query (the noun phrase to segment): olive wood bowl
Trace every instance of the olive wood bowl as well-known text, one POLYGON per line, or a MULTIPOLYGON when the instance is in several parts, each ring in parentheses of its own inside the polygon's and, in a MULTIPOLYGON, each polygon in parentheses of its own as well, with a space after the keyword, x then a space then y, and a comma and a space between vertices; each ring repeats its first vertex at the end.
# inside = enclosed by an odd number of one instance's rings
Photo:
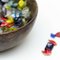
POLYGON ((24 39, 31 30, 35 22, 35 19, 37 15, 38 11, 38 9, 37 4, 35 0, 27 0, 27 3, 30 8, 31 12, 31 18, 29 22, 24 26, 20 27, 18 30, 10 32, 1 33, 0 36, 0 52, 4 51, 16 46, 16 44, 17 46, 22 39, 23 41, 23 37, 24 39))

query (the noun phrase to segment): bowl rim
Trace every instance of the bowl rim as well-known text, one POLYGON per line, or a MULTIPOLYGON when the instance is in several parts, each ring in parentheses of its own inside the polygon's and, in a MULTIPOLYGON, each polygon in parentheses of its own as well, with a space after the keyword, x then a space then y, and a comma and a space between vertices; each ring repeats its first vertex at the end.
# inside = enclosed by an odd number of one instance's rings
POLYGON ((2 35, 5 35, 11 33, 18 32, 16 31, 21 30, 32 22, 37 15, 38 11, 38 8, 36 0, 34 0, 36 5, 36 10, 34 14, 34 18, 33 16, 30 21, 25 25, 21 27, 14 31, 8 32, 0 33, 0 37, 2 35))

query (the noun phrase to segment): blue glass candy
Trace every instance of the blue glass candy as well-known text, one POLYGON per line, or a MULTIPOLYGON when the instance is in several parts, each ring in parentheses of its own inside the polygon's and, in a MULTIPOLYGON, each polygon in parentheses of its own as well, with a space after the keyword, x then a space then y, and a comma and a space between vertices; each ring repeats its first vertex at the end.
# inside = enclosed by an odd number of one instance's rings
POLYGON ((54 46, 55 45, 49 42, 46 46, 45 49, 46 51, 47 49, 52 50, 54 46))
POLYGON ((12 15, 10 15, 14 18, 23 16, 22 15, 22 12, 19 10, 15 10, 17 9, 13 10, 12 15))
POLYGON ((22 26, 22 19, 23 18, 19 17, 14 19, 15 21, 15 26, 19 26, 18 27, 22 26))
POLYGON ((51 37, 54 38, 56 37, 56 35, 51 33, 51 37))
POLYGON ((16 16, 17 17, 21 17, 22 16, 22 12, 19 10, 18 10, 15 12, 16 16))

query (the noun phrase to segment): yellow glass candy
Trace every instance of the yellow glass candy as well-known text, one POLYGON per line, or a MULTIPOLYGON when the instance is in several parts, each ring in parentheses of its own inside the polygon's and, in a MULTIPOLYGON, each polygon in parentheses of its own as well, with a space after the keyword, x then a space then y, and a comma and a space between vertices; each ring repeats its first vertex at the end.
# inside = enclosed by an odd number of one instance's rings
POLYGON ((14 27, 12 27, 8 29, 10 30, 8 31, 14 31, 18 29, 14 27))
POLYGON ((9 29, 5 26, 1 28, 3 32, 7 32, 8 30, 9 29))
POLYGON ((8 10, 10 10, 12 8, 9 6, 4 7, 8 10))
POLYGON ((14 27, 7 28, 9 27, 3 26, 5 27, 2 27, 3 32, 12 31, 14 31, 18 29, 14 27))
POLYGON ((10 15, 6 21, 6 22, 10 24, 13 23, 14 23, 14 21, 12 17, 10 15))
POLYGON ((20 0, 18 3, 18 9, 23 9, 26 4, 26 1, 20 0))
POLYGON ((4 7, 8 10, 10 10, 12 8, 8 5, 10 4, 5 4, 4 7))

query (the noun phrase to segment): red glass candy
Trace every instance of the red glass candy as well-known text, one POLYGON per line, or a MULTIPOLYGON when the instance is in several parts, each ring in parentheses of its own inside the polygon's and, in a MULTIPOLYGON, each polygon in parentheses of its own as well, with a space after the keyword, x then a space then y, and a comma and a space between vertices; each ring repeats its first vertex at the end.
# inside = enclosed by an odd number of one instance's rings
POLYGON ((48 56, 51 55, 51 50, 46 50, 41 52, 43 53, 43 54, 48 56))
POLYGON ((51 42, 53 44, 54 44, 55 47, 57 44, 55 41, 51 40, 48 41, 51 42))
POLYGON ((60 39, 60 32, 58 32, 57 34, 56 32, 56 37, 59 37, 60 39))
POLYGON ((47 56, 51 55, 53 47, 57 45, 57 43, 53 40, 49 40, 48 44, 46 46, 44 51, 41 52, 45 55, 49 55, 47 56))
POLYGON ((5 21, 6 20, 8 19, 3 17, 1 19, 5 21))

